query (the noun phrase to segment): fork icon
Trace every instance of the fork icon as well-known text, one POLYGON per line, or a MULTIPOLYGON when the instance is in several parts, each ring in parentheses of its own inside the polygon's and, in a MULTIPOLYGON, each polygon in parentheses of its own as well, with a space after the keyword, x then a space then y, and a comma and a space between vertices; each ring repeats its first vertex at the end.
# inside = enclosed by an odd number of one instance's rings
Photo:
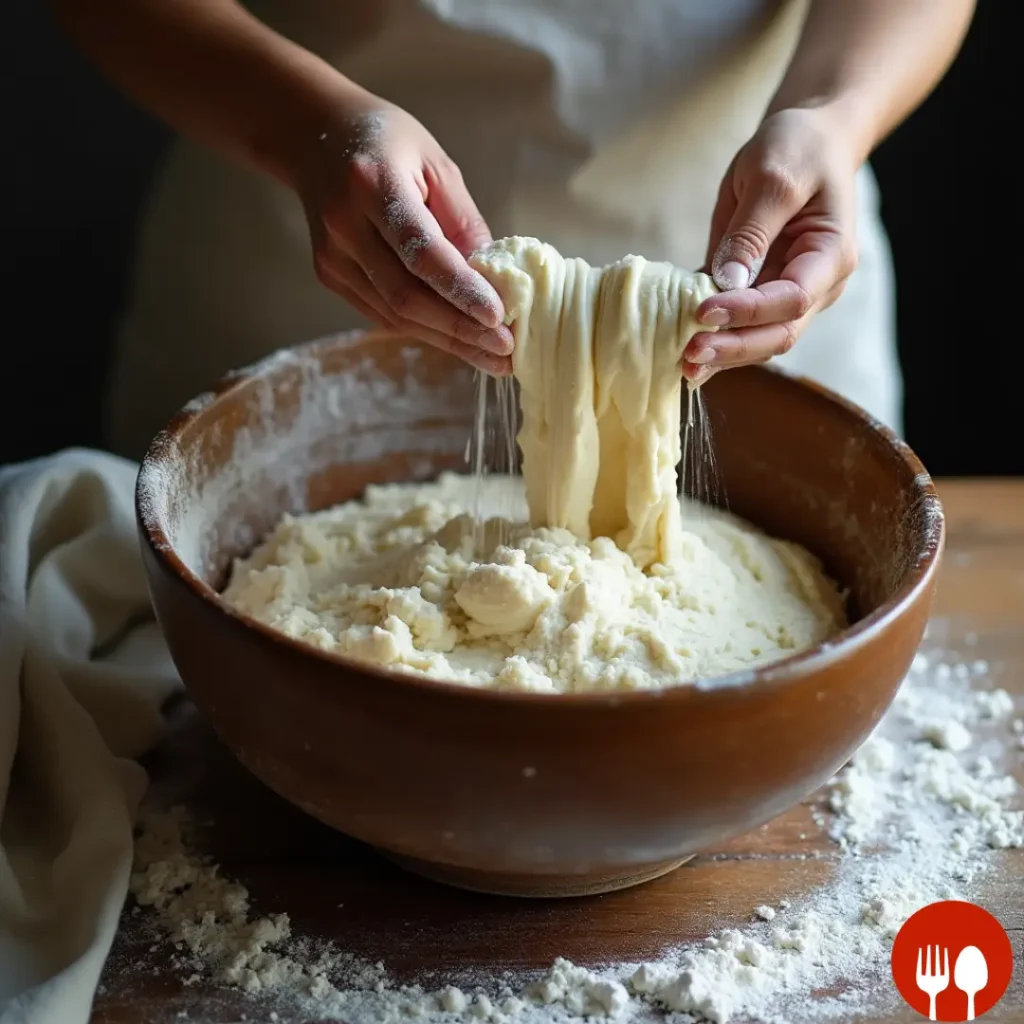
POLYGON ((940 966, 940 949, 937 945, 919 948, 917 957, 916 980, 917 987, 929 997, 929 1021, 936 1021, 936 996, 948 988, 950 979, 948 948, 943 949, 944 961, 940 966), (931 958, 934 949, 934 964, 931 958))

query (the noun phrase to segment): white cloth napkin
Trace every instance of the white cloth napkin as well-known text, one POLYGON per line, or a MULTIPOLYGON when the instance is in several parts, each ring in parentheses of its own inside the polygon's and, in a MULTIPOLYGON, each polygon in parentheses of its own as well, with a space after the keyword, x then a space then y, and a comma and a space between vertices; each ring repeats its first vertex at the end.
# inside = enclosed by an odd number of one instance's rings
POLYGON ((85 1024, 126 894, 132 858, 134 815, 148 779, 135 760, 159 737, 163 702, 180 683, 152 617, 135 528, 133 496, 137 466, 103 453, 72 449, 31 463, 0 468, 0 1024, 85 1024))

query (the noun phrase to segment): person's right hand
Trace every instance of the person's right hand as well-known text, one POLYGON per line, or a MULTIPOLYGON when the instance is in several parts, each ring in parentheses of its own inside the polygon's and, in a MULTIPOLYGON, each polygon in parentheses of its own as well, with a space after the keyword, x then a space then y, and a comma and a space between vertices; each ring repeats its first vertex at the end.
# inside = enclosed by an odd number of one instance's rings
POLYGON ((319 280, 372 321, 410 335, 453 354, 490 374, 503 375, 511 371, 512 334, 503 323, 504 307, 491 285, 465 262, 469 254, 491 240, 488 228, 466 189, 460 171, 422 125, 405 111, 360 90, 352 91, 333 129, 321 136, 318 165, 299 187, 310 227, 315 269, 319 280))

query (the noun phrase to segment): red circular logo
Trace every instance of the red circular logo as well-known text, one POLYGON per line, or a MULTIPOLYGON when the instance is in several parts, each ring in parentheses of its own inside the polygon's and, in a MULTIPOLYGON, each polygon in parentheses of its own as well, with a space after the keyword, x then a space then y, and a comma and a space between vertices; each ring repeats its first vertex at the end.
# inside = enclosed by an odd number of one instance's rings
POLYGON ((892 972, 897 989, 910 1006, 931 1021, 962 1022, 974 1020, 993 1008, 1002 997, 1010 981, 1013 965, 1013 953, 1008 935, 996 918, 980 907, 964 901, 944 901, 931 904, 916 912, 903 924, 894 941, 891 957, 892 972))

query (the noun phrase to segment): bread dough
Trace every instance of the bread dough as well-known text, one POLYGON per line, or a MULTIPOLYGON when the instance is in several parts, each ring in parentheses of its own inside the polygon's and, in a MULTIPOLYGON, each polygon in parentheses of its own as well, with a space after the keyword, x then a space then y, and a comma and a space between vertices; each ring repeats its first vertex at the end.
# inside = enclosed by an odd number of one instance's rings
POLYGON ((533 239, 513 238, 495 243, 471 261, 495 286, 504 300, 516 340, 514 370, 521 388, 523 479, 445 475, 434 484, 369 487, 363 500, 300 518, 287 517, 251 557, 236 564, 225 597, 237 609, 296 639, 359 660, 478 687, 553 693, 657 689, 763 664, 823 642, 845 625, 842 598, 815 558, 797 545, 768 538, 746 522, 678 499, 675 467, 680 460, 681 353, 696 329, 695 308, 715 289, 709 278, 631 256, 607 268, 592 268, 533 239))
POLYGON ((605 268, 593 268, 581 259, 564 259, 554 248, 535 239, 516 237, 499 240, 469 260, 502 296, 515 339, 513 369, 519 384, 523 418, 519 437, 531 524, 565 528, 580 538, 611 537, 642 569, 656 562, 668 564, 678 555, 680 542, 676 468, 680 461, 681 357, 690 338, 701 328, 694 318, 698 305, 717 291, 709 276, 631 255, 605 268))
MULTIPOLYGON (((656 689, 762 664, 823 642, 844 624, 841 598, 814 558, 797 545, 772 539, 727 514, 684 503, 675 561, 644 571, 608 537, 584 540, 561 528, 529 527, 522 482, 508 478, 448 475, 426 485, 400 484, 368 488, 363 500, 307 516, 286 518, 249 559, 237 563, 224 597, 237 608, 293 638, 360 660, 480 687, 553 693, 656 689), (507 544, 479 553, 475 520, 467 513, 479 503, 485 515, 498 510, 520 523, 508 528, 507 544)), ((495 536, 497 523, 492 519, 484 535, 495 536)))

